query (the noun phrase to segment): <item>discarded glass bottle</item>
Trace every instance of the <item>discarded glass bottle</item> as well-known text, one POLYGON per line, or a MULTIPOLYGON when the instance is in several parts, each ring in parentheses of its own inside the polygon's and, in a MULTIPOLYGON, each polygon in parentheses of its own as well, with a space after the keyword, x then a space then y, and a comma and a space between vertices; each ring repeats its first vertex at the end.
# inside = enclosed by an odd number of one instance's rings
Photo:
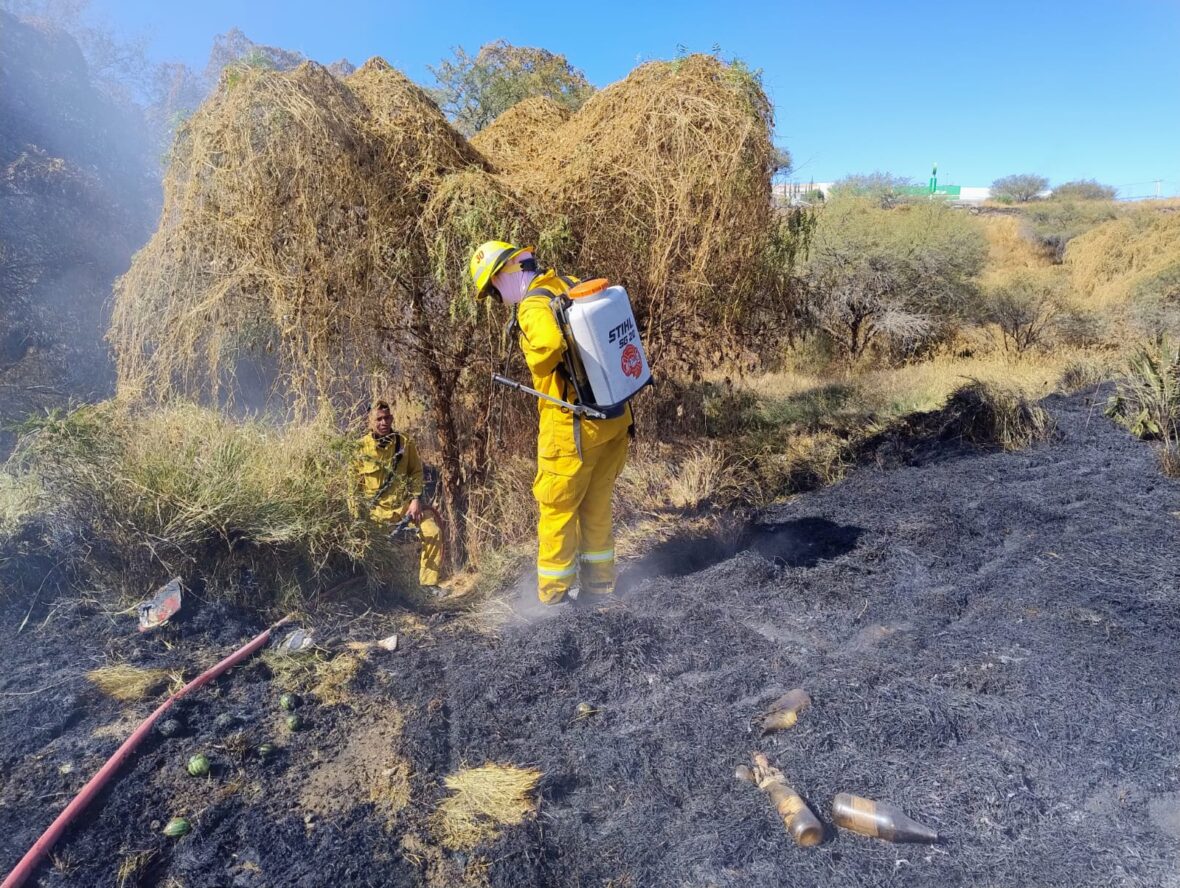
MULTIPOLYGON (((805 801, 787 783, 781 771, 771 765, 765 755, 756 752, 752 757, 755 766, 752 772, 755 784, 770 797, 789 834, 800 846, 811 846, 821 843, 823 836, 823 826, 807 806, 805 801)), ((740 774, 735 774, 741 779, 746 779, 740 774)))
POLYGON ((846 793, 839 793, 832 801, 832 820, 838 826, 860 834, 893 842, 909 842, 936 843, 939 838, 936 831, 910 818, 896 806, 885 802, 878 802, 846 793))
POLYGON ((797 723, 799 714, 811 706, 811 699, 807 692, 800 688, 796 688, 779 697, 768 708, 762 719, 762 735, 776 731, 791 728, 797 723))

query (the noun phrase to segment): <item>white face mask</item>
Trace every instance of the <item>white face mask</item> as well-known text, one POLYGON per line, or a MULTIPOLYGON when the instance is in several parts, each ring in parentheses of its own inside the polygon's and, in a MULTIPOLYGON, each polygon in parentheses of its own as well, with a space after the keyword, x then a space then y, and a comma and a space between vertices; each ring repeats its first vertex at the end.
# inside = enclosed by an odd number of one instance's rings
MULTIPOLYGON (((514 305, 522 301, 526 294, 529 285, 536 276, 536 271, 527 271, 519 270, 513 272, 496 274, 491 280, 492 284, 500 294, 505 304, 514 305)), ((533 258, 531 253, 524 253, 514 259, 510 264, 514 265, 523 260, 533 258)))

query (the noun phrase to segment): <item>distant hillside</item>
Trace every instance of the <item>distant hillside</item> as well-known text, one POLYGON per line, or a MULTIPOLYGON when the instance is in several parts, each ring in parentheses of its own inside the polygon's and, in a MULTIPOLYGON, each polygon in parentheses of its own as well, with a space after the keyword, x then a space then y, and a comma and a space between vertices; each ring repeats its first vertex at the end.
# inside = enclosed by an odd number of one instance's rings
POLYGON ((67 34, 23 22, 0 11, 0 294, 0 421, 5 424, 37 408, 110 390, 111 367, 104 341, 108 298, 115 278, 129 267, 131 254, 147 239, 159 207, 159 169, 149 152, 142 117, 134 107, 117 103, 94 86, 78 44, 67 34))

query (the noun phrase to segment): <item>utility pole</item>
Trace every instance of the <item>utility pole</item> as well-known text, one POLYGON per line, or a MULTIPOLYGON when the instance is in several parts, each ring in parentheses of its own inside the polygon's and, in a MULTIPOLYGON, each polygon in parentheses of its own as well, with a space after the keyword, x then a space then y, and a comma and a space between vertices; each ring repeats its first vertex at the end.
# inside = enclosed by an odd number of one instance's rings
POLYGON ((1161 186, 1163 180, 1159 179, 1154 180, 1155 190, 1155 198, 1159 199, 1161 195, 1161 186))

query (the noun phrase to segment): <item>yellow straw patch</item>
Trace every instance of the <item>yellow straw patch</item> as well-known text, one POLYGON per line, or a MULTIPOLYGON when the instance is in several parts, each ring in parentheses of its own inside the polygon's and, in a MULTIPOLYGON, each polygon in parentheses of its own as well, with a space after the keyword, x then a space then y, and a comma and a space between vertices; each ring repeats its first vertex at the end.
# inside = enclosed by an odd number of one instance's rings
POLYGON ((537 805, 533 793, 542 774, 539 770, 491 763, 475 768, 465 769, 445 778, 445 784, 452 794, 441 803, 434 817, 433 830, 440 844, 451 850, 469 850, 498 837, 501 827, 519 824, 536 811, 537 805))
POLYGON ((163 686, 170 676, 169 671, 164 669, 147 669, 124 664, 120 664, 94 669, 87 673, 87 678, 103 693, 118 700, 125 702, 139 701, 150 697, 163 686))

